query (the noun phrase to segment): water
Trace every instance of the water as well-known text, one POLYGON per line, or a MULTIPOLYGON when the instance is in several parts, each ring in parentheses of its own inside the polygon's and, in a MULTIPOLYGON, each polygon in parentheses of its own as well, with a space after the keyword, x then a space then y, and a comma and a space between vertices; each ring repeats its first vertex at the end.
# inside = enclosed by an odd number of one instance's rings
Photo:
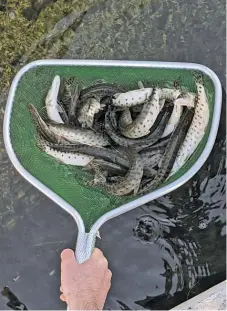
MULTIPOLYGON (((185 185, 172 193, 153 202, 107 222, 100 230, 102 239, 97 242, 109 260, 109 264, 113 274, 112 286, 106 302, 106 309, 169 309, 193 296, 225 279, 226 246, 225 187, 225 134, 226 130, 225 113, 226 102, 224 97, 222 115, 217 140, 210 156, 200 171, 185 185)), ((164 0, 128 0, 123 2, 111 0, 102 1, 60 1, 43 1, 44 7, 40 6, 35 10, 21 10, 22 17, 12 5, 3 10, 3 4, 10 1, 0 1, 0 14, 14 12, 8 20, 8 32, 20 40, 20 44, 13 43, 17 48, 13 53, 9 34, 5 43, 11 48, 5 54, 1 51, 2 61, 0 68, 1 85, 8 85, 13 74, 20 66, 20 61, 25 62, 39 58, 83 58, 106 59, 156 60, 197 62, 208 66, 216 72, 224 86, 225 82, 225 20, 225 1, 202 0, 194 3, 164 0), (50 40, 42 37, 43 33, 43 21, 48 21, 49 29, 54 29, 54 25, 65 15, 71 12, 73 7, 84 12, 76 22, 70 25, 67 32, 55 31, 50 40), (24 40, 18 36, 18 22, 21 26, 24 40), (17 29, 17 37, 13 35, 13 28, 17 29), (39 25, 41 27, 42 35, 37 31, 39 25)), ((46 212, 45 206, 52 204, 15 175, 1 148, 1 173, 0 185, 2 201, 0 213, 1 245, 7 245, 3 258, 4 271, 1 271, 1 280, 5 286, 14 271, 15 263, 10 267, 8 258, 14 257, 7 248, 15 239, 15 245, 25 241, 20 255, 25 261, 28 255, 31 261, 21 269, 21 261, 16 266, 21 276, 17 284, 13 284, 13 290, 30 309, 44 308, 64 309, 64 305, 60 303, 58 289, 59 275, 54 278, 46 277, 46 268, 57 269, 58 252, 72 240, 70 247, 74 247, 75 239, 73 226, 63 212, 46 212), (37 239, 38 232, 32 221, 33 218, 38 221, 43 235, 62 242, 35 252, 33 246, 41 244, 37 239), (21 228, 29 228, 29 239, 25 233, 22 240, 17 241, 16 236, 21 236, 21 228), (43 219, 44 212, 48 223, 53 222, 51 229, 43 219), (31 273, 36 280, 35 288, 30 277, 31 273), (36 256, 40 257, 37 265, 36 256), (8 218, 4 223, 6 212, 8 218), (15 205, 20 207, 19 213, 15 205)))

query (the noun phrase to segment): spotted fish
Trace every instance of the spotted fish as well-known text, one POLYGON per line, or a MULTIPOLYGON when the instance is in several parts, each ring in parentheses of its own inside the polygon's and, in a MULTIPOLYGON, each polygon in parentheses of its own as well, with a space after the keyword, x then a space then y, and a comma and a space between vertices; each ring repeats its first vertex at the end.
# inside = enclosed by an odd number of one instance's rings
POLYGON ((123 135, 129 138, 139 138, 144 136, 148 134, 150 129, 154 123, 160 111, 159 97, 159 93, 157 89, 154 89, 152 95, 144 105, 142 110, 139 114, 137 118, 128 126, 121 131, 123 135))
POLYGON ((135 194, 137 193, 143 174, 143 164, 140 158, 139 154, 136 153, 132 150, 125 151, 130 164, 130 167, 126 175, 126 176, 120 178, 117 182, 113 183, 108 183, 108 182, 103 185, 107 192, 111 193, 111 194, 120 196, 127 195, 133 192, 135 194))
POLYGON ((125 93, 118 93, 113 95, 112 105, 119 107, 123 107, 127 108, 142 104, 151 96, 153 89, 151 88, 141 88, 141 89, 130 91, 129 91, 125 93))
POLYGON ((166 107, 166 109, 163 109, 157 119, 151 130, 151 133, 145 137, 141 138, 140 140, 127 138, 123 136, 113 128, 110 118, 110 111, 107 111, 106 115, 105 116, 105 127, 106 133, 110 136, 112 140, 121 146, 127 147, 132 146, 137 150, 141 150, 156 143, 161 137, 165 128, 169 118, 172 110, 170 108, 172 107, 166 107))
POLYGON ((143 194, 147 192, 151 191, 155 189, 166 180, 167 176, 168 177, 173 166, 176 158, 176 155, 181 145, 184 140, 193 117, 194 113, 194 109, 192 108, 185 108, 184 112, 183 113, 181 121, 178 125, 170 138, 166 148, 159 167, 160 167, 155 178, 149 181, 142 185, 139 191, 139 194, 143 194))
POLYGON ((39 127, 42 134, 48 141, 49 137, 51 141, 64 143, 65 142, 87 144, 87 145, 104 146, 109 145, 109 140, 104 134, 100 133, 95 133, 94 131, 87 129, 76 128, 68 125, 62 124, 55 124, 48 122, 44 122, 44 121, 39 114, 36 108, 32 105, 30 105, 29 108, 36 123, 39 127))
MULTIPOLYGON (((124 93, 118 93, 113 95, 113 98, 112 103, 114 106, 121 107, 129 108, 132 107, 142 104, 151 96, 153 92, 153 88, 139 88, 141 89, 126 92, 124 93)), ((181 93, 180 90, 176 89, 163 88, 159 88, 158 90, 160 98, 161 99, 175 100, 181 93)))
POLYGON ((107 83, 99 83, 92 85, 85 88, 81 90, 80 96, 80 100, 84 100, 87 98, 91 97, 95 97, 100 100, 106 97, 111 97, 115 94, 120 92, 124 92, 124 90, 120 87, 116 85, 107 83))
POLYGON ((94 158, 94 157, 86 155, 79 153, 72 152, 62 151, 57 150, 51 147, 49 143, 40 137, 39 137, 37 142, 37 146, 44 152, 53 157, 59 162, 63 163, 63 164, 79 166, 85 166, 89 164, 94 158))
POLYGON ((117 151, 105 148, 98 147, 94 146, 89 146, 84 144, 76 145, 67 145, 51 143, 50 142, 49 146, 56 150, 64 152, 72 152, 79 153, 87 155, 92 156, 97 159, 101 159, 121 166, 126 168, 126 170, 129 166, 129 163, 127 159, 126 159, 117 151))
POLYGON ((177 157, 172 170, 172 174, 180 169, 191 155, 192 155, 198 146, 202 139, 205 133, 209 120, 209 107, 207 98, 206 93, 204 87, 202 83, 197 82, 196 85, 198 94, 195 106, 195 113, 190 127, 183 143, 177 155, 177 157))

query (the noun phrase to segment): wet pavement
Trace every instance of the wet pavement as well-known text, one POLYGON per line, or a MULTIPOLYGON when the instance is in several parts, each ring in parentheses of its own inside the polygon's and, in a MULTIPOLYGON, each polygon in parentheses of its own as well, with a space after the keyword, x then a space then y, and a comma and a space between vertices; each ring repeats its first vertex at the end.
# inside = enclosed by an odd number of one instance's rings
MULTIPOLYGON (((106 223, 100 230, 102 239, 97 241, 97 245, 103 250, 108 259, 113 275, 112 287, 106 303, 106 309, 169 309, 215 284, 225 279, 225 242, 226 228, 225 205, 225 107, 225 97, 217 140, 210 156, 202 168, 191 181, 174 192, 147 205, 129 212, 106 223)), ((60 27, 53 27, 52 36, 49 42, 46 37, 38 38, 35 48, 26 48, 21 59, 14 62, 12 73, 24 62, 38 58, 37 47, 42 50, 41 57, 111 59, 178 61, 196 62, 206 65, 217 73, 223 85, 225 84, 225 1, 203 0, 190 3, 186 1, 129 0, 122 3, 115 1, 101 1, 87 4, 86 8, 82 8, 76 19, 69 25, 70 31, 66 32, 58 31, 60 27), (62 44, 65 49, 59 49, 62 44)), ((65 305, 59 301, 59 256, 62 249, 75 246, 77 231, 76 225, 68 215, 52 202, 26 182, 12 167, 5 152, 1 134, 0 147, 0 249, 1 258, 0 277, 0 287, 8 286, 17 297, 30 309, 64 309, 65 305)), ((45 12, 63 1, 46 1, 44 6, 36 8, 37 12, 30 15, 31 23, 37 23, 45 12)), ((6 297, 0 296, 0 309, 5 309, 7 301, 6 297)), ((1 122, 3 118, 5 98, 2 94, 1 122)), ((4 70, 3 81, 8 81, 4 70)), ((68 19, 62 22, 67 23, 68 19)))

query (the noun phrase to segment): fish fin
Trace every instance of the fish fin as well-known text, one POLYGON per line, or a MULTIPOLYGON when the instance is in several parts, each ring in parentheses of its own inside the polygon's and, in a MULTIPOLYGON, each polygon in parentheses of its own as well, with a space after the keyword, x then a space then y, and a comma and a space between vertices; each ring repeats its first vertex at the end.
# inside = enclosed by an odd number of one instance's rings
POLYGON ((143 85, 142 81, 138 81, 138 85, 139 89, 144 89, 144 83, 143 85))
POLYGON ((112 96, 114 98, 112 99, 117 99, 119 95, 123 94, 121 93, 117 93, 112 96))

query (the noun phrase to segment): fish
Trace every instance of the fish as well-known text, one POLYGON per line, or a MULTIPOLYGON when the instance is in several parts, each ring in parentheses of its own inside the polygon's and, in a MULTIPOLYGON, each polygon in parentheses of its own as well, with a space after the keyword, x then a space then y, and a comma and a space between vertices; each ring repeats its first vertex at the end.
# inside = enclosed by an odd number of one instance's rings
MULTIPOLYGON (((115 106, 128 108, 140 105, 146 102, 146 101, 152 94, 154 90, 153 88, 142 88, 141 84, 141 88, 136 90, 129 91, 124 93, 117 93, 113 95, 113 96, 112 104, 115 106)), ((168 88, 156 88, 158 91, 160 99, 174 100, 175 99, 181 94, 181 91, 177 89, 173 88, 174 89, 168 88)))
POLYGON ((129 166, 128 160, 123 157, 118 151, 110 149, 93 146, 89 146, 84 144, 76 145, 66 145, 53 143, 49 143, 49 146, 56 150, 61 151, 74 152, 84 154, 91 156, 92 156, 97 159, 101 159, 121 166, 126 168, 126 170, 129 166))
POLYGON ((53 80, 51 87, 49 90, 45 99, 45 104, 48 117, 50 120, 56 123, 64 123, 60 115, 60 112, 62 112, 62 109, 58 103, 58 96, 60 85, 60 76, 56 75, 53 80))
MULTIPOLYGON (((115 150, 104 148, 92 146, 84 145, 85 144, 75 145, 66 145, 53 143, 49 143, 48 146, 53 149, 62 152, 67 152, 83 154, 87 155, 92 156, 95 158, 92 162, 95 164, 100 164, 100 166, 107 170, 108 166, 110 171, 116 169, 114 170, 122 171, 122 174, 127 172, 129 168, 129 164, 128 159, 123 157, 120 152, 115 150)), ((157 173, 156 172, 150 165, 144 165, 144 172, 145 176, 153 176, 157 173)))
POLYGON ((82 101, 89 97, 93 97, 95 96, 98 100, 103 101, 101 100, 105 97, 111 97, 111 99, 113 95, 120 92, 124 92, 124 89, 114 84, 106 83, 99 83, 92 85, 85 88, 81 90, 80 95, 80 100, 82 101))
POLYGON ((210 115, 208 102, 204 86, 201 82, 196 82, 197 92, 197 97, 195 105, 195 113, 190 127, 183 143, 177 155, 171 174, 173 174, 181 168, 189 158, 195 151, 202 139, 206 131, 209 121, 209 115, 210 115))
POLYGON ((172 169, 178 152, 186 136, 194 114, 194 109, 185 107, 182 115, 181 122, 177 126, 175 130, 169 139, 168 143, 165 149, 165 151, 160 164, 157 174, 154 179, 151 179, 141 186, 138 192, 140 194, 144 194, 155 189, 163 183, 169 175, 172 169))
MULTIPOLYGON (((129 167, 129 163, 126 168, 126 166, 121 166, 121 165, 110 162, 100 159, 95 159, 89 164, 99 166, 104 170, 108 172, 108 176, 111 175, 109 176, 115 175, 122 176, 126 174, 129 167)), ((154 168, 149 165, 144 164, 146 165, 144 165, 143 175, 147 177, 155 176, 157 172, 154 168)), ((89 166, 88 164, 88 168, 89 170, 89 166)), ((143 162, 143 159, 142 160, 143 162)))
POLYGON ((88 128, 92 128, 93 126, 95 114, 97 114, 101 108, 100 102, 95 98, 87 98, 85 102, 81 107, 78 113, 78 120, 82 127, 88 128))
POLYGON ((54 133, 58 137, 63 138, 69 142, 71 143, 75 143, 86 144, 92 146, 106 146, 110 144, 110 143, 107 137, 102 133, 94 132, 93 130, 78 128, 72 127, 74 126, 66 125, 54 124, 47 122, 47 124, 52 133, 54 133))
POLYGON ((64 143, 64 142, 68 144, 71 143, 83 143, 88 145, 105 146, 109 145, 109 139, 102 133, 95 133, 94 131, 87 129, 76 128, 69 125, 61 124, 56 124, 44 121, 39 114, 36 108, 32 105, 30 105, 29 108, 35 122, 39 128, 39 130, 46 139, 53 142, 64 143))
POLYGON ((159 115, 153 127, 150 132, 152 132, 150 134, 143 138, 138 140, 139 139, 132 139, 124 137, 113 128, 109 115, 110 114, 110 110, 108 110, 105 116, 105 128, 106 132, 115 143, 121 146, 128 147, 132 146, 138 151, 150 146, 154 144, 160 139, 163 132, 165 128, 171 113, 170 107, 167 106, 165 110, 164 108, 159 115))
POLYGON ((40 136, 37 141, 37 146, 38 146, 40 150, 53 157, 59 162, 63 163, 64 164, 78 166, 87 166, 94 158, 94 157, 83 154, 73 152, 61 151, 55 149, 51 147, 49 143, 42 138, 40 136))
POLYGON ((160 111, 159 97, 159 93, 157 89, 154 89, 152 94, 151 96, 144 105, 142 110, 134 121, 128 126, 122 129, 121 132, 125 137, 132 138, 139 138, 145 136, 150 133, 149 132, 149 131, 154 123, 160 111))
POLYGON ((145 165, 151 168, 152 168, 158 165, 159 164, 163 154, 165 150, 164 148, 164 150, 160 148, 161 149, 153 150, 141 151, 140 154, 141 159, 144 165, 145 167, 145 165))
POLYGON ((114 106, 121 107, 129 108, 135 106, 142 104, 151 96, 153 89, 151 88, 141 88, 141 89, 129 91, 124 93, 117 93, 113 95, 112 103, 114 106))
POLYGON ((105 171, 108 173, 108 177, 110 175, 111 176, 116 175, 120 176, 124 176, 127 172, 127 168, 118 164, 112 162, 106 161, 102 159, 94 159, 91 163, 86 166, 86 169, 89 170, 93 170, 96 166, 100 167, 105 171))
POLYGON ((134 150, 130 148, 126 150, 124 150, 124 151, 127 156, 128 160, 130 164, 130 167, 127 173, 124 177, 119 178, 117 182, 111 183, 106 182, 103 186, 106 191, 111 194, 114 195, 122 196, 127 195, 133 192, 135 196, 136 192, 137 193, 143 174, 143 165, 141 160, 139 154, 133 151, 134 150))
POLYGON ((163 138, 167 136, 173 132, 180 120, 183 110, 183 106, 192 107, 194 107, 195 103, 195 96, 196 94, 189 92, 187 93, 182 93, 178 98, 173 101, 174 106, 172 114, 170 118, 163 134, 162 137, 163 138))

